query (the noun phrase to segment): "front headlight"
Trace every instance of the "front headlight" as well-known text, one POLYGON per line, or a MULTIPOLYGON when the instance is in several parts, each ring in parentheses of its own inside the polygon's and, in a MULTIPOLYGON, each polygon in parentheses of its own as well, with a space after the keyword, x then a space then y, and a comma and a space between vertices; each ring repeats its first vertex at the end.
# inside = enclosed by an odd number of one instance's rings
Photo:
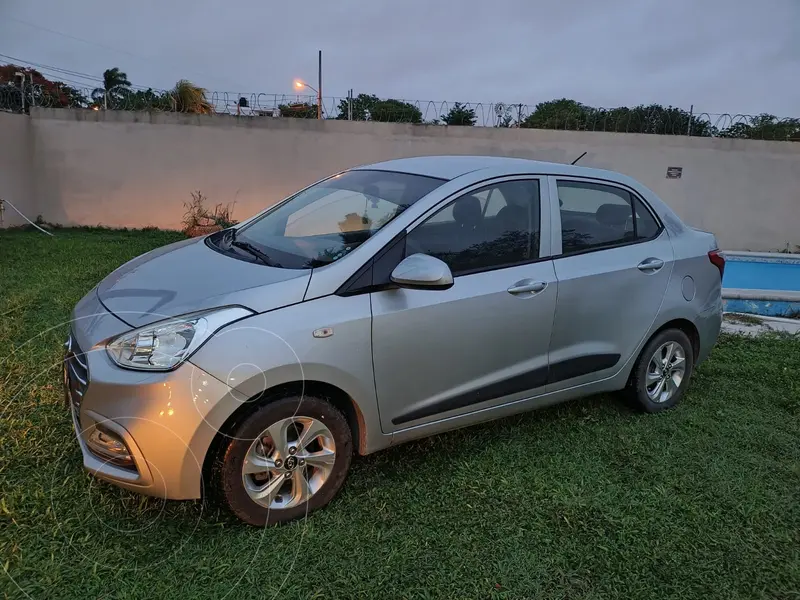
POLYGON ((255 313, 242 307, 228 307, 197 312, 173 318, 130 331, 115 338, 108 342, 106 348, 111 359, 121 367, 146 370, 171 370, 188 358, 192 353, 219 329, 232 322, 255 313))

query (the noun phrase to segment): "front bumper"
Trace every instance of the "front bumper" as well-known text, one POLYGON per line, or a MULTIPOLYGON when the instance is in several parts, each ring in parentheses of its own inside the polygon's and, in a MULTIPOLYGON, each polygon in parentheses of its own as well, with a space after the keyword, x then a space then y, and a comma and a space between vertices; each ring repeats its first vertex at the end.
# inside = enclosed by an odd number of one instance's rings
POLYGON ((231 393, 230 387, 188 362, 171 372, 153 373, 122 369, 112 362, 104 349, 107 338, 130 328, 87 296, 76 308, 64 366, 65 393, 82 453, 84 467, 98 477, 139 493, 171 499, 192 499, 201 497, 202 465, 211 442, 228 415, 216 409, 231 393), (123 466, 93 450, 91 436, 98 429, 123 442, 133 464, 123 466), (90 317, 84 314, 87 304, 92 306, 90 317))

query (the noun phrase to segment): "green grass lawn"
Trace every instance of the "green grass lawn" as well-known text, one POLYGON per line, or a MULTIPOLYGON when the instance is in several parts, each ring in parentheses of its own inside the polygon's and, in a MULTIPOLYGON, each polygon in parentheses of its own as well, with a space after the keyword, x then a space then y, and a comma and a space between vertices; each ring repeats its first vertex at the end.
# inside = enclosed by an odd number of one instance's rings
POLYGON ((399 598, 721 598, 800 599, 800 341, 785 337, 750 339, 722 337, 710 360, 695 373, 688 395, 676 410, 652 417, 631 411, 614 397, 597 397, 436 437, 355 460, 350 477, 339 497, 327 508, 300 522, 261 530, 243 526, 201 502, 163 502, 127 493, 85 475, 60 386, 60 358, 71 307, 104 275, 134 256, 181 237, 176 233, 58 230, 54 239, 35 232, 0 231, 0 565, 0 596, 15 598, 399 598))

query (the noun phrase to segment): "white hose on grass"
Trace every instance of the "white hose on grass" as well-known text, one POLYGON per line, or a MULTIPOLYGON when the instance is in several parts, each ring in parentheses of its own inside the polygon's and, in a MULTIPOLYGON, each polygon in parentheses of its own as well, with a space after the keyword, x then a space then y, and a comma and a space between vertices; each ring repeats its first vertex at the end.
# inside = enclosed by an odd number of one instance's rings
POLYGON ((8 200, 0 200, 0 204, 8 204, 13 209, 24 219, 30 224, 40 231, 54 238, 53 234, 45 230, 29 219, 20 211, 8 200))

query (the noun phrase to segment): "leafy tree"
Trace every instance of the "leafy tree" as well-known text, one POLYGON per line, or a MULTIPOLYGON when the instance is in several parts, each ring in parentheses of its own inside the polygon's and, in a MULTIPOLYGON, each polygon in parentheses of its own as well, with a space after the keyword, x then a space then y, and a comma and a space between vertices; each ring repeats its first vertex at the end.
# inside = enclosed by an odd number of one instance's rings
MULTIPOLYGON (((375 104, 381 100, 376 96, 362 93, 352 98, 352 120, 363 121, 369 120, 369 110, 375 104)), ((337 120, 348 120, 348 99, 343 99, 339 101, 337 120)))
POLYGON ((571 130, 578 131, 605 131, 673 135, 711 136, 717 133, 713 126, 682 109, 670 106, 665 107, 657 104, 636 106, 632 108, 624 107, 609 109, 600 109, 585 105, 570 99, 564 98, 537 104, 535 110, 521 123, 521 127, 571 130))
MULTIPOLYGON (((366 121, 422 123, 422 111, 417 107, 410 103, 394 99, 381 99, 374 95, 366 94, 358 94, 352 101, 352 120, 366 121)), ((344 99, 339 102, 337 120, 348 120, 348 101, 344 99)))
POLYGON ((681 135, 706 136, 715 135, 716 131, 710 123, 704 121, 682 109, 670 106, 665 107, 657 104, 647 106, 641 105, 633 108, 599 109, 593 109, 589 117, 588 128, 592 130, 669 135, 681 135))
POLYGON ((474 126, 477 121, 475 110, 464 105, 458 102, 457 101, 447 114, 441 116, 441 120, 447 125, 470 126, 474 126))
POLYGON ((370 120, 374 121, 385 122, 422 123, 422 112, 418 107, 410 103, 394 99, 379 100, 370 108, 370 120))
POLYGON ((116 66, 103 72, 103 87, 96 88, 92 91, 91 96, 97 106, 101 106, 116 107, 123 103, 130 90, 131 82, 127 79, 127 74, 123 72, 116 66))
POLYGON ((537 104, 533 112, 520 123, 520 127, 527 128, 560 129, 581 130, 586 129, 586 125, 591 116, 593 109, 574 100, 564 98, 537 104))
POLYGON ((178 107, 170 93, 158 91, 148 88, 146 91, 138 90, 127 95, 125 105, 125 110, 138 111, 173 111, 178 107))
POLYGON ((83 91, 57 81, 56 84, 59 88, 59 102, 70 108, 85 108, 90 104, 89 99, 84 95, 83 91))
POLYGON ((212 114, 213 108, 206 98, 206 90, 185 79, 182 79, 177 82, 175 87, 168 93, 173 99, 175 107, 173 110, 180 112, 184 112, 202 114, 212 114))
POLYGON ((774 115, 763 113, 749 120, 735 123, 720 132, 720 137, 788 141, 800 141, 800 119, 779 119, 774 115))
POLYGON ((317 106, 318 105, 304 102, 296 102, 298 103, 283 104, 279 106, 279 110, 282 117, 313 119, 317 119, 317 106))
POLYGON ((131 87, 131 82, 127 79, 127 74, 123 72, 117 67, 113 67, 113 68, 105 70, 103 74, 104 90, 106 91, 110 91, 115 87, 131 87))
POLYGON ((32 105, 63 108, 72 107, 86 107, 89 103, 84 94, 78 89, 59 81, 52 81, 48 79, 37 70, 12 64, 0 65, 0 108, 16 111, 22 110, 22 93, 16 73, 20 72, 24 73, 26 78, 25 89, 25 106, 32 105))

